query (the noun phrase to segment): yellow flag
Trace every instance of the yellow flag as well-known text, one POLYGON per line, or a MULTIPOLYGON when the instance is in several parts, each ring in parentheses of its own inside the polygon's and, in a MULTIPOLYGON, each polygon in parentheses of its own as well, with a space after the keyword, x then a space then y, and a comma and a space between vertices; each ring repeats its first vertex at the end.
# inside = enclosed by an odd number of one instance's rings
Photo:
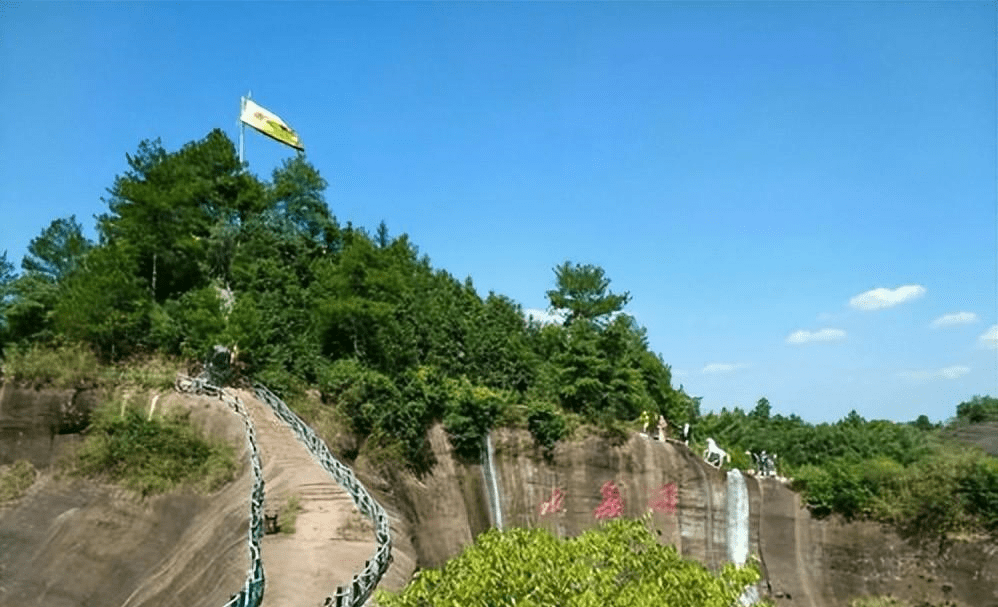
POLYGON ((244 98, 242 112, 240 120, 263 134, 298 150, 304 151, 304 147, 298 136, 281 118, 250 100, 244 98))

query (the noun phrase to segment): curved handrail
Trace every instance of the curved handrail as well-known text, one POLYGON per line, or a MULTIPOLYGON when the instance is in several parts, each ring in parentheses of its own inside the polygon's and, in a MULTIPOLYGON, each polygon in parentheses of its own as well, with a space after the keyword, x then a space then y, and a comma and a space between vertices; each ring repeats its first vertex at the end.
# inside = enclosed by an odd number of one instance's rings
MULTIPOLYGON (((257 398, 268 405, 280 419, 288 425, 317 461, 351 496, 359 511, 374 522, 377 546, 373 557, 366 562, 364 570, 354 575, 348 587, 338 586, 334 595, 327 597, 324 604, 339 607, 359 607, 367 601, 392 561, 390 525, 386 512, 356 478, 352 470, 340 462, 331 454, 323 441, 278 397, 262 384, 254 383, 254 391, 257 398)), ((260 541, 263 535, 263 517, 264 483, 258 445, 252 420, 241 400, 227 390, 209 382, 207 373, 197 377, 178 375, 175 385, 178 391, 217 397, 243 418, 254 476, 254 484, 250 498, 249 550, 251 563, 244 586, 238 594, 233 594, 223 607, 260 607, 265 587, 265 577, 261 554, 260 541)))
POLYGON ((265 590, 265 577, 261 554, 260 542, 263 534, 263 516, 264 484, 261 461, 253 423, 241 400, 224 389, 208 382, 206 375, 193 378, 179 374, 174 385, 178 391, 192 394, 216 396, 242 417, 246 431, 247 443, 250 449, 250 459, 254 477, 254 483, 250 498, 249 554, 251 562, 243 588, 237 593, 232 595, 223 607, 259 607, 265 590))
POLYGON ((258 399, 270 406, 277 416, 290 427, 320 465, 333 476, 340 485, 349 492, 360 513, 371 519, 374 525, 377 546, 373 557, 366 562, 364 570, 354 575, 349 587, 338 586, 335 594, 327 598, 324 604, 339 607, 359 607, 365 603, 387 570, 392 558, 389 520, 384 509, 357 479, 352 470, 340 462, 331 454, 326 445, 281 399, 260 383, 253 383, 254 391, 258 399))

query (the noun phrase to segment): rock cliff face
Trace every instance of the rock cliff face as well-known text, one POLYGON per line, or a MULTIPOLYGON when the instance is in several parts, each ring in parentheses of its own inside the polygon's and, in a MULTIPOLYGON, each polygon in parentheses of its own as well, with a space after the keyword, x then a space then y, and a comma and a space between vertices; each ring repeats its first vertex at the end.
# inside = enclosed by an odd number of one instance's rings
MULTIPOLYGON (((712 468, 680 442, 664 443, 636 435, 617 447, 598 437, 559 446, 550 461, 541 456, 526 432, 500 431, 493 434, 496 475, 505 526, 544 527, 561 536, 573 536, 599 523, 599 519, 619 515, 638 518, 650 510, 662 542, 674 544, 682 554, 715 569, 730 560, 747 534, 748 552, 759 558, 763 576, 757 590, 780 606, 827 607, 845 605, 856 596, 888 594, 916 601, 925 600, 986 607, 998 607, 998 547, 985 541, 959 542, 940 556, 936 550, 919 550, 905 543, 895 534, 874 523, 845 523, 836 519, 814 520, 801 505, 800 497, 774 478, 730 479, 734 486, 744 481, 747 509, 731 491, 726 473, 712 468)), ((457 554, 494 520, 480 464, 455 461, 441 427, 431 430, 431 442, 438 464, 431 474, 418 478, 396 471, 385 477, 373 473, 371 466, 358 462, 360 477, 370 483, 395 519, 396 553, 404 558, 393 566, 383 587, 396 589, 414 567, 435 567, 457 554)))
POLYGON ((8 384, 0 384, 0 465, 10 464, 19 459, 28 459, 37 469, 50 465, 54 453, 65 443, 75 441, 78 433, 86 427, 90 414, 98 400, 97 391, 92 389, 62 390, 21 388, 8 384))
MULTIPOLYGON (((775 479, 733 478, 709 466, 681 443, 654 441, 637 435, 617 446, 597 437, 560 445, 547 461, 524 432, 503 430, 493 433, 495 479, 504 525, 543 527, 563 536, 576 535, 607 517, 651 515, 663 541, 677 546, 681 553, 715 569, 746 550, 759 558, 763 576, 758 592, 780 606, 839 607, 855 596, 889 594, 903 598, 985 607, 998 607, 998 546, 984 541, 958 542, 944 553, 918 550, 876 524, 811 519, 797 495, 775 479)), ((219 605, 242 584, 246 571, 247 495, 251 481, 247 464, 236 481, 212 496, 170 495, 139 502, 114 489, 80 481, 56 480, 47 474, 16 504, 0 509, 0 607, 19 605, 219 605)), ((438 465, 420 479, 394 466, 375 466, 362 460, 353 463, 358 476, 390 513, 395 559, 381 587, 394 590, 403 587, 417 567, 437 567, 459 552, 496 520, 481 463, 456 460, 441 427, 434 427, 429 437, 438 465)), ((25 457, 43 469, 64 446, 70 446, 98 396, 91 391, 39 391, 6 387, 0 389, 0 465, 25 457)), ((245 444, 240 420, 210 399, 189 402, 171 394, 160 399, 158 406, 193 406, 195 423, 237 445, 245 444)))
MULTIPOLYGON (((121 489, 87 481, 55 478, 51 472, 43 472, 25 496, 0 508, 0 607, 43 605, 47 607, 198 605, 217 607, 242 585, 247 570, 248 496, 252 480, 245 452, 241 454, 244 464, 237 479, 212 496, 173 494, 142 500, 121 489)), ((42 470, 79 436, 72 434, 91 409, 97 398, 93 391, 43 391, 6 387, 0 390, 0 464, 24 458, 42 470)), ((168 395, 158 400, 158 407, 192 407, 192 421, 214 436, 223 437, 235 445, 246 445, 241 421, 217 401, 168 395)))

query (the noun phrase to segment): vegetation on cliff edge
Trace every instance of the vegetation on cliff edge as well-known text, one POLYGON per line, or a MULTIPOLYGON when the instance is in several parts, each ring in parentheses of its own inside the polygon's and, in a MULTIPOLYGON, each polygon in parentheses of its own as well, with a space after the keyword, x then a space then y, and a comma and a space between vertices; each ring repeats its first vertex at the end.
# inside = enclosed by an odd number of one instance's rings
POLYGON ((729 563, 715 574, 699 563, 681 558, 674 547, 659 545, 646 520, 618 519, 589 530, 574 538, 561 539, 542 529, 490 530, 478 536, 474 543, 440 569, 422 571, 408 587, 396 594, 378 591, 376 599, 383 607, 513 607, 547 607, 551 606, 578 607, 688 605, 702 607, 731 607, 745 588, 759 580, 760 574, 754 562, 741 568, 729 563))
POLYGON ((190 411, 171 411, 163 415, 146 416, 136 408, 110 403, 100 407, 94 412, 83 444, 68 463, 70 471, 76 474, 119 482, 145 496, 166 492, 181 485, 208 492, 214 491, 233 479, 237 468, 234 447, 224 442, 206 437, 190 423, 190 411))

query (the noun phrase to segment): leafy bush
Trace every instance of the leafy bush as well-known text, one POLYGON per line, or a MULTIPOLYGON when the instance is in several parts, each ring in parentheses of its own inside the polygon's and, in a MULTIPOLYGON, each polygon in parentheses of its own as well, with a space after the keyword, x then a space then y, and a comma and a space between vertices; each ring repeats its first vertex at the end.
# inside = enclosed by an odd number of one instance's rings
POLYGON ((968 401, 962 402, 957 406, 957 421, 965 423, 980 423, 988 421, 998 421, 998 398, 976 395, 968 401))
POLYGON ((534 401, 528 405, 527 425, 537 444, 543 448, 546 454, 550 456, 557 442, 565 437, 567 432, 567 424, 565 418, 550 403, 534 401))
POLYGON ((18 460, 14 464, 0 468, 0 503, 18 498, 34 483, 37 473, 31 463, 25 460, 18 460))
POLYGON ((366 435, 374 429, 385 410, 397 408, 401 396, 395 385, 387 376, 366 367, 356 359, 340 359, 320 372, 319 387, 325 401, 335 403, 352 420, 355 430, 366 435))
POLYGON ((487 387, 474 385, 465 376, 458 379, 448 379, 445 383, 447 389, 446 412, 443 422, 455 451, 463 457, 476 458, 480 456, 485 437, 502 410, 507 405, 506 396, 501 392, 487 387))
POLYGON ((94 477, 102 477, 121 483, 145 496, 166 492, 184 483, 205 491, 214 491, 234 477, 236 466, 234 447, 220 441, 209 441, 189 423, 190 411, 172 411, 165 416, 148 418, 135 409, 111 403, 95 410, 84 443, 77 453, 73 469, 79 474, 94 477))
POLYGON ((385 607, 511 607, 515 605, 525 607, 602 607, 606 606, 647 607, 666 605, 696 605, 706 607, 728 607, 736 602, 743 589, 760 578, 755 564, 739 568, 729 563, 716 575, 694 561, 681 559, 674 546, 661 546, 645 521, 619 519, 589 530, 575 538, 559 539, 546 530, 517 528, 504 532, 491 530, 479 536, 475 543, 439 570, 424 570, 406 589, 396 594, 378 591, 375 599, 385 607))
POLYGON ((966 496, 966 505, 968 510, 979 518, 983 526, 993 534, 998 534, 998 461, 988 457, 981 457, 971 464, 966 471, 966 475, 959 480, 960 493, 966 496))
POLYGON ((153 342, 166 352, 173 354, 182 354, 187 357, 197 360, 206 356, 213 346, 222 342, 226 326, 218 291, 213 285, 199 289, 186 292, 178 298, 169 300, 162 305, 155 304, 150 311, 150 332, 153 342))
POLYGON ((863 481, 862 466, 854 464, 842 459, 834 459, 821 466, 809 465, 803 466, 796 471, 793 483, 793 488, 803 493, 808 504, 816 516, 826 516, 834 512, 842 515, 850 520, 864 515, 874 495, 869 486, 863 481))

